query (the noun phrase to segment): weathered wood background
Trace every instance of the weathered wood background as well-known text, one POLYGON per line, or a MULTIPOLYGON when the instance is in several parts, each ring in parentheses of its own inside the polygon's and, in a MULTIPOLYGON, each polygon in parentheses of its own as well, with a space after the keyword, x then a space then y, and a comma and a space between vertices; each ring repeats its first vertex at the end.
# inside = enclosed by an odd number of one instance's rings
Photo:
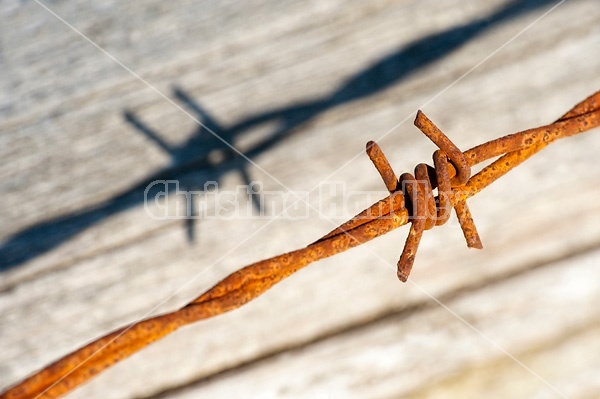
MULTIPOLYGON (((232 190, 250 180, 261 181, 263 190, 304 193, 328 182, 344 182, 347 192, 382 191, 384 186, 363 151, 366 141, 388 135, 379 141, 399 174, 431 159, 434 146, 411 125, 417 108, 421 108, 463 149, 504 134, 551 122, 579 101, 600 88, 600 3, 596 0, 568 0, 549 13, 557 1, 274 1, 46 1, 47 6, 158 90, 166 100, 34 1, 1 1, 0 158, 0 387, 5 387, 94 338, 144 316, 175 309, 245 264, 308 244, 332 228, 332 221, 311 210, 309 219, 235 218, 228 220, 152 220, 143 209, 143 190, 154 179, 178 179, 184 189, 202 190, 206 181, 218 181, 220 190, 232 190), (229 156, 227 149, 193 121, 196 117, 249 155, 260 168, 229 156)), ((301 398, 305 397, 350 398, 557 398, 597 398, 600 394, 600 131, 596 130, 554 144, 471 200, 471 208, 484 243, 484 251, 467 250, 456 223, 426 232, 410 283, 398 283, 394 268, 408 228, 301 271, 243 309, 178 331, 71 393, 70 398, 301 398)), ((340 193, 311 194, 307 201, 328 216, 330 202, 343 206, 340 193)), ((344 209, 349 216, 369 202, 362 198, 344 209)))

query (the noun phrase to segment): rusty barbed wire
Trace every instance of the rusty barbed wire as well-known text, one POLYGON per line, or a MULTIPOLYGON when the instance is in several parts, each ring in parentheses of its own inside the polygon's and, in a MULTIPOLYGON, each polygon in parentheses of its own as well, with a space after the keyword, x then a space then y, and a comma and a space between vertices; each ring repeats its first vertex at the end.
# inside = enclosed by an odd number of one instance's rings
POLYGON ((421 112, 417 113, 415 125, 440 148, 433 153, 433 165, 419 164, 415 169, 415 175, 404 173, 398 179, 382 151, 375 142, 367 142, 367 153, 381 176, 390 194, 307 247, 251 264, 233 273, 179 310, 140 321, 110 333, 69 354, 0 394, 0 399, 57 398, 118 362, 185 325, 236 309, 260 295, 280 281, 313 262, 342 252, 376 238, 410 222, 411 227, 398 264, 398 278, 405 282, 410 273, 421 237, 424 231, 445 223, 450 216, 450 209, 454 208, 469 247, 482 248, 482 244, 465 201, 554 141, 600 126, 600 90, 578 104, 554 123, 502 137, 461 152, 442 131, 421 112), (498 156, 499 158, 470 178, 470 167, 498 156), (435 188, 438 192, 437 198, 432 194, 435 188))

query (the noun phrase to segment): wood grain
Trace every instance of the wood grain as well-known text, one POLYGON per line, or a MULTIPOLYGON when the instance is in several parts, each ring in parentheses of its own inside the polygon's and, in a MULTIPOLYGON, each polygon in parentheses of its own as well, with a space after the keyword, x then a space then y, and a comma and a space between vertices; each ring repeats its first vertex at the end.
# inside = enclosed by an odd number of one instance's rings
MULTIPOLYGON (((212 168, 192 164, 206 153, 203 137, 193 120, 145 86, 35 3, 2 2, 0 100, 0 224, 0 263, 18 254, 24 261, 5 267, 0 274, 0 387, 6 387, 89 340, 136 319, 180 306, 232 271, 248 263, 308 244, 369 203, 369 197, 360 193, 350 205, 327 189, 311 193, 308 201, 333 220, 310 211, 308 220, 237 219, 196 221, 193 242, 183 221, 155 221, 146 216, 138 191, 120 199, 119 195, 164 172, 197 189, 210 179, 231 190, 244 182, 244 173, 263 184, 263 189, 307 192, 323 182, 345 182, 347 191, 386 193, 384 186, 363 151, 366 141, 377 140, 399 174, 420 162, 431 162, 432 144, 409 124, 420 107, 462 150, 510 132, 549 123, 600 86, 600 8, 595 0, 565 2, 455 84, 459 78, 540 17, 556 3, 549 1, 432 2, 353 1, 263 2, 207 2, 48 3, 49 7, 194 116, 198 114, 176 94, 176 88, 191 99, 243 150, 285 125, 284 138, 251 157, 263 170, 234 159, 212 168), (126 119, 127 111, 176 151, 170 155, 126 119), (40 252, 38 246, 70 228, 75 232, 40 252)), ((426 233, 412 274, 418 286, 398 284, 394 269, 407 229, 304 270, 244 309, 182 330, 115 367, 69 396, 90 398, 177 397, 214 397, 239 390, 255 397, 348 396, 353 387, 371 397, 500 397, 530 397, 548 388, 432 302, 427 293, 439 298, 572 398, 587 398, 598 392, 597 310, 593 306, 600 239, 600 170, 597 166, 598 130, 553 144, 469 202, 483 242, 483 251, 466 250, 457 222, 426 233)))

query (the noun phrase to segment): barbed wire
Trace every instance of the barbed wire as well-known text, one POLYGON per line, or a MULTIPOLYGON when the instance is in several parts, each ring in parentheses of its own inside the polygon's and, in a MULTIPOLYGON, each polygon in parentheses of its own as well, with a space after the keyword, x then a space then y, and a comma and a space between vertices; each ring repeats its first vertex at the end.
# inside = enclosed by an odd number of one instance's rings
POLYGON ((483 248, 466 201, 493 182, 551 143, 561 138, 575 135, 600 126, 600 90, 574 107, 554 123, 502 137, 461 152, 442 131, 421 112, 417 113, 415 125, 440 148, 433 155, 433 166, 422 163, 415 168, 415 174, 405 173, 397 178, 382 150, 373 142, 367 143, 367 153, 381 176, 390 194, 312 244, 300 249, 251 264, 233 273, 179 310, 140 321, 110 333, 67 355, 0 394, 0 399, 56 398, 66 393, 113 365, 185 325, 221 314, 240 307, 260 295, 285 278, 314 262, 340 253, 378 237, 410 222, 410 230, 398 264, 398 278, 404 282, 408 279, 423 232, 446 222, 450 216, 450 210, 454 208, 469 248, 483 248), (500 157, 471 178, 470 167, 495 157, 500 157))

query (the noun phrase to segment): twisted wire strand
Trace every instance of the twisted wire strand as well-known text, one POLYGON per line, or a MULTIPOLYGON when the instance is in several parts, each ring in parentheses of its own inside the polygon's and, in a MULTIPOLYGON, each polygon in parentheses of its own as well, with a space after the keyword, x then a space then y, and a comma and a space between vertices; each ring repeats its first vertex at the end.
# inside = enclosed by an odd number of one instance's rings
MULTIPOLYGON (((206 292, 179 310, 140 321, 110 333, 63 357, 0 394, 0 399, 57 398, 118 362, 185 325, 221 314, 239 307, 260 295, 280 281, 313 262, 348 250, 411 222, 408 241, 414 235, 422 234, 426 226, 425 219, 409 219, 403 191, 398 189, 399 182, 380 149, 371 143, 367 147, 367 152, 381 175, 390 194, 319 240, 303 248, 249 265, 229 275, 206 292)), ((483 144, 462 153, 468 167, 497 156, 501 157, 467 180, 464 185, 460 185, 461 177, 453 180, 465 166, 447 142, 431 140, 440 148, 434 156, 434 168, 421 166, 415 173, 414 181, 426 176, 431 188, 437 186, 439 193, 451 193, 445 201, 439 194, 435 209, 435 225, 442 224, 447 220, 447 214, 438 212, 451 204, 459 213, 469 208, 461 204, 553 141, 600 126, 600 91, 578 104, 553 124, 506 136, 483 144)), ((418 184, 412 193, 407 193, 418 214, 426 203, 423 189, 418 184)), ((406 257, 414 259, 417 246, 413 246, 406 257)), ((432 131, 425 127, 426 135, 432 131)))

